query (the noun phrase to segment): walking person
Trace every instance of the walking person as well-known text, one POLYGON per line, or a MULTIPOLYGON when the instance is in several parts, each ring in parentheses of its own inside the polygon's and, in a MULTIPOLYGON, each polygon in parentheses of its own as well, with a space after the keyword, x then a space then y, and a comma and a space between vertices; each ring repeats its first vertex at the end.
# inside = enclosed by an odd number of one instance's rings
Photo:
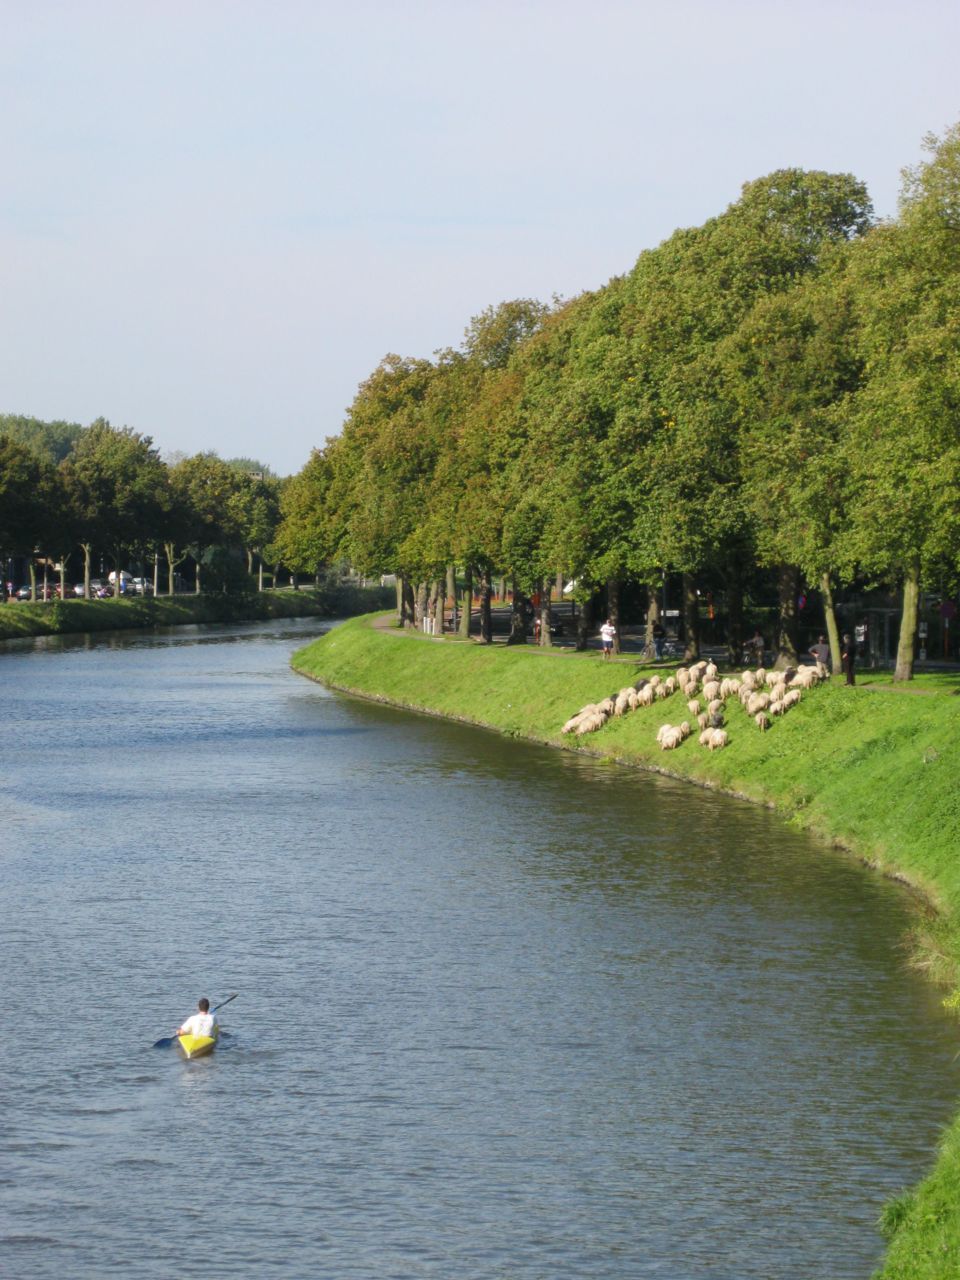
POLYGON ((616 629, 609 616, 606 621, 601 626, 600 631, 602 650, 602 655, 604 659, 611 659, 613 643, 616 635, 616 629))
POLYGON ((855 677, 854 672, 856 651, 850 634, 844 634, 842 639, 841 668, 846 678, 845 683, 851 686, 855 684, 855 677))

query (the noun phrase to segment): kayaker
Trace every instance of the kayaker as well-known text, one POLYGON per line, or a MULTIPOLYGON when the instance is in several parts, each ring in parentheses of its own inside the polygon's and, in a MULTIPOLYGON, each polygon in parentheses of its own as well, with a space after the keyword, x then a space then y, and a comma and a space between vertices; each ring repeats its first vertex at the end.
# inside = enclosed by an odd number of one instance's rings
POLYGON ((216 1037, 218 1025, 215 1015, 210 1012, 209 999, 201 998, 198 1002, 198 1012, 188 1017, 180 1028, 176 1031, 176 1035, 189 1035, 211 1037, 216 1037))

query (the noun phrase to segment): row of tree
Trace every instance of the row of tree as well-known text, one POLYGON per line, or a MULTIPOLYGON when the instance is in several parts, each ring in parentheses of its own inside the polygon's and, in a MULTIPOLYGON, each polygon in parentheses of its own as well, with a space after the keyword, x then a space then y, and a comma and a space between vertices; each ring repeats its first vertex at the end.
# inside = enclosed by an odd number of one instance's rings
POLYGON ((172 593, 178 568, 189 558, 193 559, 196 591, 201 590, 202 566, 207 563, 219 583, 233 576, 230 550, 243 550, 249 575, 259 559, 261 582, 263 557, 272 540, 279 520, 280 481, 259 464, 247 459, 223 460, 209 452, 165 463, 148 438, 129 428, 117 429, 101 419, 88 427, 10 418, 0 419, 0 557, 22 557, 28 568, 35 599, 37 560, 57 563, 63 588, 71 556, 81 553, 85 592, 88 597, 94 559, 106 558, 118 572, 131 563, 165 563, 168 590, 172 593), (218 565, 213 549, 222 552, 218 565))
POLYGON ((441 603, 456 564, 464 591, 463 626, 469 628, 471 594, 479 589, 482 638, 490 637, 489 602, 495 576, 512 581, 516 640, 525 635, 525 598, 539 593, 546 610, 551 580, 561 570, 585 604, 603 587, 615 622, 623 583, 647 587, 649 632, 657 620, 659 586, 665 573, 682 575, 688 652, 698 652, 698 588, 723 591, 732 653, 743 644, 743 592, 759 565, 779 582, 778 661, 797 659, 797 603, 805 584, 821 591, 835 659, 839 648, 832 596, 836 587, 867 580, 902 591, 903 603, 896 676, 912 676, 919 593, 924 582, 956 584, 960 559, 960 125, 941 138, 928 138, 926 162, 905 174, 899 217, 877 223, 864 185, 851 176, 787 169, 746 185, 738 202, 702 226, 678 231, 603 288, 548 308, 527 299, 504 303, 472 321, 461 349, 438 352, 434 361, 388 356, 360 387, 341 434, 316 451, 285 489, 276 544, 285 563, 305 571, 343 556, 361 573, 397 572, 401 581, 403 616, 409 620, 441 603))

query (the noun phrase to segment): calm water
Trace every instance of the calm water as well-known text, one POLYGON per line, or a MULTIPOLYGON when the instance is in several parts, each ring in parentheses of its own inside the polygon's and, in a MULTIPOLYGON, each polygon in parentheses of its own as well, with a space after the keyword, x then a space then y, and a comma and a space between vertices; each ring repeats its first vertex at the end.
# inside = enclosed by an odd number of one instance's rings
POLYGON ((901 893, 758 811, 695 789, 332 695, 289 672, 288 658, 318 624, 287 624, 6 647, 0 656, 3 697, 0 857, 4 1030, 0 1040, 0 1256, 4 1273, 32 1278, 227 1276, 503 1278, 606 1277, 729 1280, 868 1277, 882 1249, 872 1224, 884 1199, 922 1174, 958 1091, 957 1035, 924 985, 900 969, 896 944, 909 919, 901 893), (207 993, 216 998, 240 990, 224 1017, 232 1036, 212 1058, 190 1063, 152 1047, 207 993))

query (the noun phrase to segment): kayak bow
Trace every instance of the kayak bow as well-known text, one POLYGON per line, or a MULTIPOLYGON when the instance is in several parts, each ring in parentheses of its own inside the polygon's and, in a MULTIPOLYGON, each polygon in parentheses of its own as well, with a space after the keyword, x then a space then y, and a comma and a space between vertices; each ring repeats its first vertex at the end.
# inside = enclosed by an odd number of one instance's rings
POLYGON ((191 1059, 212 1053, 217 1043, 217 1036, 201 1036, 190 1034, 182 1034, 177 1037, 178 1043, 186 1058, 191 1059))

